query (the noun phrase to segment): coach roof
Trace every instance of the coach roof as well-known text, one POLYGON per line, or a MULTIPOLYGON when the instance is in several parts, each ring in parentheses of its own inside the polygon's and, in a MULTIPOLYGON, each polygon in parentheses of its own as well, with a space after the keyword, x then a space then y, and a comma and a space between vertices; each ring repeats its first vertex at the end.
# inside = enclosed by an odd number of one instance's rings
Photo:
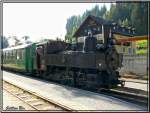
POLYGON ((7 51, 12 50, 21 49, 31 46, 33 43, 29 44, 26 44, 20 45, 13 47, 11 47, 3 49, 3 51, 7 51))

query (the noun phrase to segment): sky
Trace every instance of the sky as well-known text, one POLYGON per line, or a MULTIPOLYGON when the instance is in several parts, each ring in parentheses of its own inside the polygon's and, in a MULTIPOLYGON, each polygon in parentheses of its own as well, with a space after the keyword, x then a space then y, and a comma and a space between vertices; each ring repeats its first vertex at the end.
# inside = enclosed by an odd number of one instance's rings
MULTIPOLYGON (((96 4, 100 6, 99 7, 103 6, 105 4, 107 9, 109 10, 110 6, 110 4, 108 3, 4 3, 3 6, 3 35, 7 37, 12 36, 16 36, 20 39, 24 36, 26 35, 29 36, 31 41, 37 41, 41 39, 47 38, 48 39, 56 39, 56 37, 60 37, 63 41, 66 33, 66 28, 67 18, 71 17, 73 15, 81 15, 87 10, 89 10, 93 8, 96 4)), ((10 45, 13 45, 14 42, 11 40, 9 40, 10 45)))

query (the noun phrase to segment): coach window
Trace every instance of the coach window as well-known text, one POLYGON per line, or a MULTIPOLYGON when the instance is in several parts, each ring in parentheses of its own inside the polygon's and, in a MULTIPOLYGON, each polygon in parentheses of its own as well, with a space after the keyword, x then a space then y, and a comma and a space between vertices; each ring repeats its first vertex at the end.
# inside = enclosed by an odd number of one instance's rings
POLYGON ((5 58, 6 60, 6 52, 4 52, 5 58))
POLYGON ((11 59, 13 59, 13 49, 11 52, 11 59))
POLYGON ((14 57, 14 51, 13 49, 11 54, 12 60, 14 57))
POLYGON ((9 50, 7 53, 7 59, 9 59, 9 50))
POLYGON ((21 59, 20 58, 20 50, 17 50, 17 60, 21 59))
POLYGON ((15 55, 16 55, 15 59, 17 59, 17 49, 15 55))
POLYGON ((11 59, 11 51, 9 51, 9 59, 11 59))
POLYGON ((5 59, 7 59, 7 52, 5 52, 5 59))
POLYGON ((15 51, 14 49, 14 59, 16 59, 17 53, 16 49, 15 51))
POLYGON ((10 54, 11 55, 9 50, 8 54, 8 58, 9 60, 11 58, 10 54))
POLYGON ((8 50, 8 60, 10 57, 10 53, 9 55, 10 52, 8 50))
POLYGON ((22 59, 22 50, 19 50, 19 58, 22 59))
POLYGON ((5 52, 5 59, 7 59, 7 52, 5 52))
POLYGON ((24 48, 22 51, 22 59, 24 59, 24 48))

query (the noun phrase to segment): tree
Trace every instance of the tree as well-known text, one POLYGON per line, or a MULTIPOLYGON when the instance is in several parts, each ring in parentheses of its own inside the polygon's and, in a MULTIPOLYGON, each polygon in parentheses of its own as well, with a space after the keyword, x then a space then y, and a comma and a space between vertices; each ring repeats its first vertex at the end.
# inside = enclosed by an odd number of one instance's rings
POLYGON ((148 8, 148 4, 143 2, 144 3, 134 3, 133 7, 134 7, 131 13, 131 22, 134 27, 135 27, 137 34, 138 35, 142 35, 147 34, 147 27, 148 23, 147 22, 148 8))
POLYGON ((12 36, 11 39, 12 37, 15 41, 15 46, 20 45, 22 44, 18 38, 17 36, 12 36))
POLYGON ((8 39, 4 36, 2 36, 1 39, 1 48, 0 46, 1 49, 6 48, 9 46, 8 39))
POLYGON ((118 23, 127 27, 132 26, 130 27, 135 27, 136 33, 138 35, 143 35, 147 34, 147 29, 148 25, 147 21, 149 20, 147 19, 148 13, 148 3, 142 2, 138 2, 140 3, 121 3, 111 4, 110 9, 108 12, 105 5, 103 6, 99 9, 99 6, 97 5, 93 8, 91 10, 87 10, 81 15, 76 16, 74 15, 67 19, 66 29, 67 31, 65 38, 66 41, 71 42, 74 37, 72 37, 73 34, 84 20, 85 20, 88 15, 92 15, 117 22, 118 23))
POLYGON ((27 40, 31 37, 28 36, 23 36, 22 39, 27 40))
POLYGON ((116 5, 115 4, 111 4, 110 9, 110 10, 106 12, 104 16, 106 18, 104 19, 114 20, 114 16, 116 11, 116 5))
POLYGON ((98 15, 97 13, 98 17, 104 17, 104 16, 107 11, 105 4, 100 10, 98 15))
POLYGON ((23 43, 27 44, 32 43, 29 39, 31 38, 28 36, 24 36, 21 38, 25 40, 24 41, 23 43))
POLYGON ((90 10, 86 10, 83 14, 84 15, 80 15, 76 16, 74 15, 67 19, 66 29, 67 31, 65 38, 66 41, 72 43, 76 42, 75 41, 74 37, 75 38, 74 36, 73 38, 73 35, 77 29, 81 24, 87 17, 88 15, 92 15, 100 17, 103 17, 107 10, 106 11, 106 6, 104 5, 100 10, 98 5, 97 4, 95 7, 90 10))
POLYGON ((124 21, 123 19, 122 25, 126 27, 130 26, 129 25, 129 23, 127 17, 124 21))

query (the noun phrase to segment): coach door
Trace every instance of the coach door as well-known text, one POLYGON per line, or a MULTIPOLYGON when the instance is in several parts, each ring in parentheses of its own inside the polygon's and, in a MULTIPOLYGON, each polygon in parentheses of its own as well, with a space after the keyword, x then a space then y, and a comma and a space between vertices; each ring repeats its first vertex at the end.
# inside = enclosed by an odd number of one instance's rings
POLYGON ((36 59, 37 69, 40 70, 41 68, 41 60, 43 53, 43 48, 44 47, 40 46, 36 48, 36 59))

